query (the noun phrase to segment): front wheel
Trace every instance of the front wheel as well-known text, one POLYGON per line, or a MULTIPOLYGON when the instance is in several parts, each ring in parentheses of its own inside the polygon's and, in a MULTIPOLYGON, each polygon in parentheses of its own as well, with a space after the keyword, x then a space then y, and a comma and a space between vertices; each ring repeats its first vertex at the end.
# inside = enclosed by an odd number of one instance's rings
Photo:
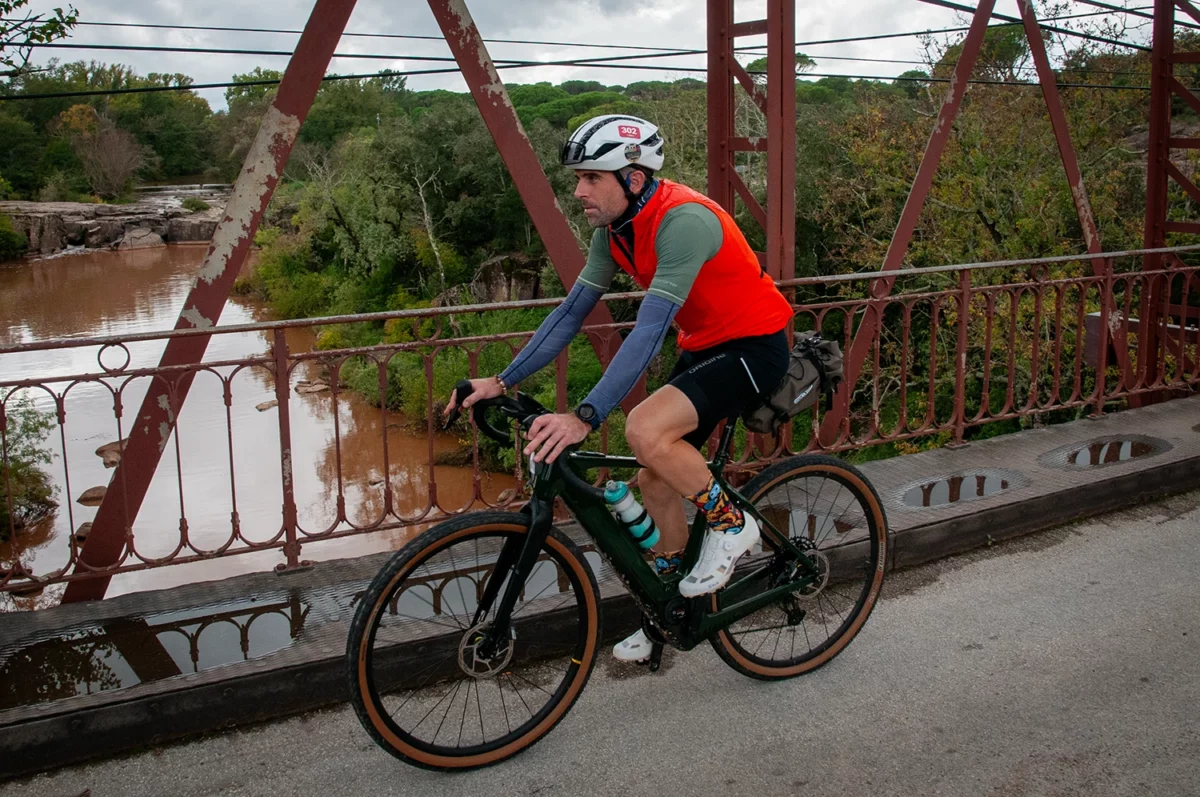
MULTIPOLYGON (((803 674, 822 666, 843 650, 861 629, 877 601, 883 581, 887 544, 887 522, 881 502, 868 481, 857 469, 833 457, 817 455, 791 457, 764 470, 740 491, 774 530, 764 524, 762 553, 747 554, 738 564, 733 582, 767 568, 785 574, 791 572, 791 557, 779 549, 777 533, 786 535, 818 566, 819 576, 814 583, 733 623, 710 639, 715 650, 726 663, 743 674, 762 679, 781 679, 803 674)), ((713 612, 721 608, 722 590, 711 596, 713 612)))
POLYGON ((595 660, 600 632, 599 591, 593 574, 577 547, 562 533, 552 528, 514 607, 508 632, 488 638, 499 597, 483 613, 478 608, 488 594, 502 595, 511 575, 510 563, 529 533, 528 515, 486 511, 457 517, 435 526, 396 554, 374 579, 357 607, 346 646, 351 701, 366 731, 384 750, 409 763, 428 769, 467 769, 493 764, 517 754, 543 737, 566 715, 587 682, 595 660))

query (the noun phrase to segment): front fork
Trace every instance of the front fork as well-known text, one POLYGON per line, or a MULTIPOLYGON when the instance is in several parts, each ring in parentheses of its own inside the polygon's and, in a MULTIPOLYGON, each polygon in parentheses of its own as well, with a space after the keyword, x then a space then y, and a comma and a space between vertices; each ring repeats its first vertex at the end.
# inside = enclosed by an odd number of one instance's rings
POLYGON ((503 546, 482 595, 472 624, 477 626, 488 613, 499 592, 507 573, 512 573, 492 621, 480 646, 480 654, 487 659, 511 640, 510 625, 512 612, 552 527, 553 516, 551 503, 534 496, 526 506, 525 510, 530 516, 530 527, 527 535, 511 537, 503 546))

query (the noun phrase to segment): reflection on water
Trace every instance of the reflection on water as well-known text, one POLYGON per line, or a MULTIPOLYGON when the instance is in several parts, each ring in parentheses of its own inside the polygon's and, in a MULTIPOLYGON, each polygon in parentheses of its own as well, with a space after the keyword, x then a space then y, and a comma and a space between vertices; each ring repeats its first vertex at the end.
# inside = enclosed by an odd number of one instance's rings
POLYGON ((961 474, 914 486, 905 492, 902 500, 904 504, 910 507, 927 508, 974 500, 993 495, 1009 488, 1009 480, 997 474, 980 472, 978 473, 961 474))
MULTIPOLYGON (((255 408, 275 398, 273 375, 263 366, 236 369, 226 367, 198 373, 134 526, 135 549, 143 557, 167 557, 176 552, 187 529, 183 557, 243 544, 235 535, 256 543, 276 539, 282 528, 279 408, 255 408)), ((294 393, 297 383, 327 376, 317 364, 305 363, 292 369, 290 413, 294 487, 301 532, 315 534, 334 529, 340 506, 355 527, 371 525, 384 516, 385 492, 390 486, 392 511, 404 518, 419 518, 430 504, 430 474, 436 477, 438 503, 449 511, 468 507, 473 493, 471 468, 430 465, 431 459, 460 447, 456 438, 438 434, 431 449, 422 423, 413 431, 397 413, 387 414, 349 392, 294 393)), ((0 267, 0 343, 7 345, 49 338, 124 334, 172 328, 206 247, 173 246, 128 252, 101 251, 0 267)), ((67 535, 94 517, 96 509, 74 502, 86 488, 106 484, 112 475, 94 450, 125 436, 150 381, 144 378, 53 386, 64 398, 65 423, 47 441, 56 456, 49 470, 59 491, 59 511, 43 529, 21 536, 19 548, 0 543, 0 567, 19 562, 37 574, 51 573, 68 562, 67 535), (123 412, 119 423, 114 413, 117 390, 123 412)), ((268 570, 283 558, 275 550, 121 575, 113 579, 109 595, 268 570)), ((95 347, 60 351, 11 354, 0 356, 0 381, 98 372, 95 347)), ((420 528, 375 532, 304 546, 305 559, 331 559, 396 549, 420 528)), ((272 345, 266 334, 244 333, 212 337, 204 360, 209 363, 265 355, 272 345)), ((268 320, 264 308, 249 300, 232 298, 223 311, 221 325, 268 320)), ((156 366, 164 346, 160 340, 128 344, 133 367, 156 366)), ((0 596, 0 610, 53 605, 62 587, 29 597, 0 596)), ((509 475, 484 475, 482 492, 491 502, 516 483, 509 475)), ((292 352, 310 351, 315 343, 310 330, 288 330, 287 343, 292 352)), ((42 409, 53 409, 55 400, 43 390, 26 390, 42 409)))
POLYGON ((1069 454, 1067 461, 1069 465, 1078 468, 1094 467, 1099 465, 1125 461, 1150 454, 1156 451, 1155 446, 1146 442, 1135 440, 1110 440, 1112 441, 1095 442, 1069 454))
POLYGON ((310 606, 295 597, 269 602, 238 601, 221 606, 118 620, 107 624, 43 638, 28 644, 0 648, 0 710, 42 703, 141 684, 259 658, 292 645, 303 630, 310 606))

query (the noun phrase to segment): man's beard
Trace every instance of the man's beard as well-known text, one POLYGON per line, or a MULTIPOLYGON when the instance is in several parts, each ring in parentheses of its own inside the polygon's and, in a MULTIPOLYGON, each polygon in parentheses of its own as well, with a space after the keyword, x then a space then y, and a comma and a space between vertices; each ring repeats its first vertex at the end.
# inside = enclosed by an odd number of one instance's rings
POLYGON ((621 212, 614 212, 610 213, 605 213, 599 216, 586 216, 589 226, 595 229, 609 226, 613 222, 620 217, 621 212))

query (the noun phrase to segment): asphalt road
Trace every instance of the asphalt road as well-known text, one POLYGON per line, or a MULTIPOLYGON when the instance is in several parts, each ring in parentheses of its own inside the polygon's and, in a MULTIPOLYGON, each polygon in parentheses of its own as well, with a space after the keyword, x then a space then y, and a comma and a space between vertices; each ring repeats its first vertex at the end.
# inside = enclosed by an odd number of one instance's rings
POLYGON ((727 668, 710 649, 670 654, 659 674, 605 659, 569 717, 533 749, 497 767, 466 774, 436 774, 408 767, 374 747, 348 708, 330 710, 0 785, 3 797, 110 797, 164 797, 278 795, 687 795, 872 795, 1167 797, 1200 794, 1200 490, 891 576, 884 598, 860 636, 838 659, 818 672, 781 684, 750 681, 727 668))

